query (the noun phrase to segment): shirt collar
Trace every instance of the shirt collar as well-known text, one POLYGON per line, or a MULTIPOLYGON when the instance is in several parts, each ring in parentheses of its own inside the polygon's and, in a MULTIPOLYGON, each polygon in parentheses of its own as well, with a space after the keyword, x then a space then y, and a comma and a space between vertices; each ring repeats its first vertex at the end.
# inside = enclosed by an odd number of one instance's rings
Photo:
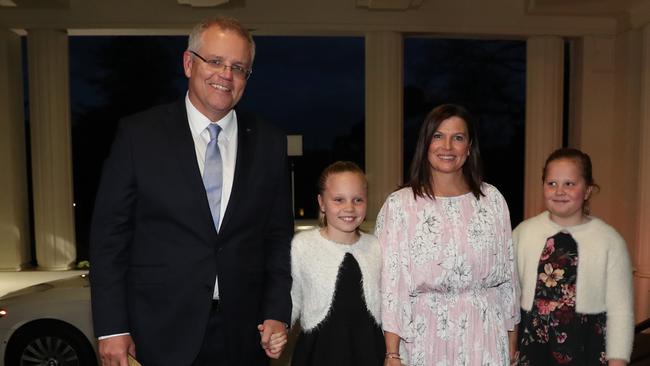
MULTIPOLYGON (((211 122, 207 117, 194 107, 189 98, 189 93, 186 93, 185 101, 188 119, 192 135, 193 138, 197 138, 208 126, 211 122)), ((228 141, 232 138, 235 130, 235 126, 237 122, 236 112, 232 109, 223 118, 215 122, 221 127, 222 131, 219 136, 223 136, 228 141)))

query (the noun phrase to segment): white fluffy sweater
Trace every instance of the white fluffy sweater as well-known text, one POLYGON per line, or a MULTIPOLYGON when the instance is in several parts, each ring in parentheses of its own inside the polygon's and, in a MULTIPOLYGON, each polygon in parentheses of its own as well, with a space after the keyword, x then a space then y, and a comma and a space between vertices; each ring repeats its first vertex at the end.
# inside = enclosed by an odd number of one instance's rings
POLYGON ((577 272, 576 295, 576 311, 585 314, 607 313, 606 336, 606 358, 611 359, 623 359, 629 361, 633 340, 634 325, 632 271, 625 241, 613 228, 597 218, 591 216, 589 222, 571 227, 562 227, 551 220, 547 211, 521 223, 513 232, 513 236, 521 288, 521 307, 527 311, 532 309, 534 299, 538 267, 542 251, 545 245, 546 239, 562 231, 569 232, 577 243, 579 260, 577 272))
POLYGON ((361 271, 363 294, 366 305, 370 313, 379 325, 380 315, 380 301, 379 286, 381 261, 378 240, 373 235, 362 233, 360 239, 352 245, 341 244, 323 238, 318 229, 313 229, 296 234, 292 241, 291 260, 293 283, 291 291, 293 306, 291 324, 295 323, 296 319, 300 318, 301 329, 307 332, 314 329, 328 316, 333 300, 339 270, 346 253, 351 253, 358 263, 361 271))

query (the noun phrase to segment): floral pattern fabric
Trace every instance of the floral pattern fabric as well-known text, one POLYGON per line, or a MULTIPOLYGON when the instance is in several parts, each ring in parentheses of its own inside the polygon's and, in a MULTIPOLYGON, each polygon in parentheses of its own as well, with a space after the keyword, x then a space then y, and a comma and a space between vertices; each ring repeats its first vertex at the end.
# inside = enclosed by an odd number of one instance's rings
POLYGON ((579 261, 577 244, 570 234, 561 232, 548 239, 540 257, 534 302, 530 312, 522 310, 519 337, 520 365, 525 366, 582 365, 580 366, 606 365, 605 350, 605 335, 606 313, 592 314, 580 314, 575 311, 577 269, 579 261))
POLYGON ((383 329, 401 336, 400 351, 403 364, 415 366, 434 366, 509 365, 507 333, 519 320, 518 285, 515 270, 508 208, 502 196, 492 185, 483 184, 485 196, 478 200, 470 193, 456 197, 414 198, 411 188, 402 189, 390 195, 384 204, 377 219, 376 233, 382 247, 382 323, 383 329))

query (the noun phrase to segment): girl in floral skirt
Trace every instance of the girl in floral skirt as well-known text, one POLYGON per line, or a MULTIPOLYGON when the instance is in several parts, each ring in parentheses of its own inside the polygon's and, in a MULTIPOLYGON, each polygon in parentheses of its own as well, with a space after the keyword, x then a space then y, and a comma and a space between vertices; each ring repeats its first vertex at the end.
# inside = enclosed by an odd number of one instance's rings
POLYGON ((593 179, 590 156, 576 149, 564 148, 555 151, 547 159, 543 172, 544 200, 547 211, 521 223, 513 232, 521 287, 521 320, 518 339, 520 356, 518 364, 529 366, 578 365, 584 366, 605 365, 613 366, 628 365, 632 347, 634 322, 631 269, 625 241, 613 228, 597 218, 589 215, 588 202, 594 190, 598 188, 593 179))

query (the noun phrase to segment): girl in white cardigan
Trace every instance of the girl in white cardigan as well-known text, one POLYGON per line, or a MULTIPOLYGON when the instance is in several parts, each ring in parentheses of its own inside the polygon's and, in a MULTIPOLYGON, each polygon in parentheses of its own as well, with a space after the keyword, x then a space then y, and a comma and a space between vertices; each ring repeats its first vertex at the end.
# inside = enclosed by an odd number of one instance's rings
POLYGON ((359 227, 365 218, 367 201, 367 181, 362 171, 356 164, 349 162, 336 162, 325 169, 320 178, 318 200, 321 213, 321 228, 299 233, 293 238, 291 251, 293 284, 291 292, 293 304, 292 324, 300 317, 301 330, 292 359, 292 366, 313 366, 379 366, 383 364, 385 348, 382 333, 379 323, 379 309, 380 249, 377 239, 373 236, 359 231, 359 227))
POLYGON ((582 365, 586 366, 601 365, 618 366, 627 365, 631 353, 634 325, 631 268, 625 242, 613 228, 597 218, 589 215, 588 201, 594 189, 598 189, 592 177, 591 161, 588 155, 576 149, 564 148, 555 151, 548 157, 543 171, 544 199, 547 211, 520 224, 513 233, 521 287, 522 316, 519 331, 520 365, 582 365))

